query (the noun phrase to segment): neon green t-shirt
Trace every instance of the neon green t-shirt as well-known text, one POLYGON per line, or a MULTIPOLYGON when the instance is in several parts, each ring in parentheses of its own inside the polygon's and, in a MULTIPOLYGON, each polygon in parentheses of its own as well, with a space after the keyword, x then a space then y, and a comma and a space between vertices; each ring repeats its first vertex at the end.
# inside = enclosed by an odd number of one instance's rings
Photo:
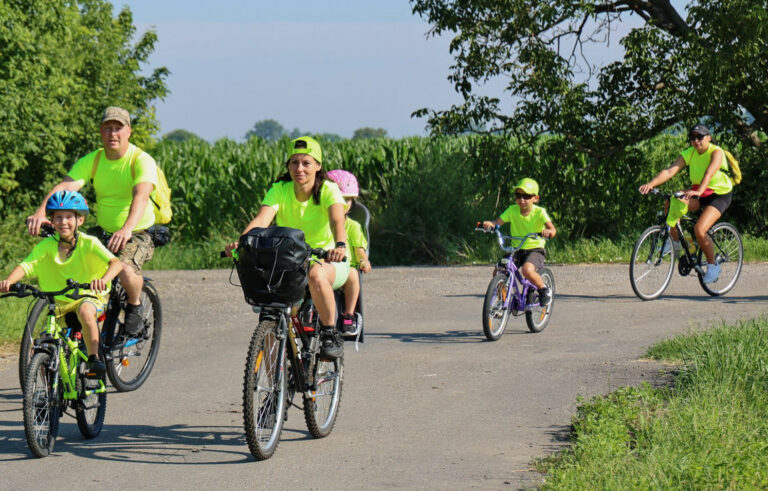
MULTIPOLYGON (((66 287, 66 280, 70 278, 82 283, 88 283, 95 279, 101 278, 107 270, 110 260, 116 258, 97 238, 83 233, 79 233, 79 238, 74 249, 69 257, 62 261, 58 254, 58 233, 53 236, 46 238, 37 244, 30 253, 19 265, 24 270, 25 276, 38 278, 38 283, 41 290, 46 291, 53 291, 60 290, 66 287)), ((67 303, 73 300, 62 295, 55 298, 67 303)), ((81 293, 95 294, 89 290, 80 290, 81 293)))
POLYGON ((360 248, 367 250, 368 246, 367 239, 363 231, 362 226, 359 222, 347 217, 345 223, 345 229, 347 234, 347 238, 350 260, 350 265, 353 267, 359 267, 359 260, 355 249, 360 248))
MULTIPOLYGON (((98 225, 108 232, 113 233, 120 229, 124 224, 128 216, 133 196, 133 187, 137 184, 148 181, 157 187, 157 171, 155 159, 131 143, 128 149, 120 159, 110 161, 102 150, 93 184, 96 195, 96 203, 94 207, 96 213, 98 225), (135 176, 132 176, 131 165, 131 160, 136 152, 140 152, 135 162, 135 176)), ((77 161, 67 175, 81 185, 90 182, 93 165, 96 154, 99 150, 95 150, 77 161)), ((151 227, 154 223, 154 213, 152 201, 148 200, 144 213, 133 231, 142 230, 151 227)))
MULTIPOLYGON (((530 233, 541 233, 544 228, 546 223, 552 221, 545 209, 536 205, 532 205, 532 209, 527 216, 522 216, 519 205, 513 204, 506 209, 500 216, 503 221, 509 223, 511 236, 515 236, 522 237, 530 233)), ((542 238, 535 239, 530 237, 521 248, 525 250, 545 247, 545 240, 542 238)))
MULTIPOLYGON (((696 185, 700 184, 711 161, 712 154, 716 150, 723 150, 718 146, 710 143, 707 149, 703 154, 700 154, 691 146, 680 153, 689 169, 689 174, 691 183, 696 185)), ((727 169, 727 160, 723 152, 720 170, 715 173, 708 184, 708 188, 712 189, 715 194, 722 195, 727 194, 733 190, 733 184, 729 176, 724 173, 722 169, 727 169)))
POLYGON ((330 206, 337 203, 343 206, 345 203, 337 184, 326 180, 321 187, 320 198, 320 204, 315 204, 313 196, 304 202, 298 201, 295 194, 293 181, 280 181, 273 184, 266 194, 261 205, 272 207, 276 212, 276 225, 299 229, 304 232, 307 244, 314 248, 330 249, 335 246, 335 239, 330 226, 329 211, 330 206))

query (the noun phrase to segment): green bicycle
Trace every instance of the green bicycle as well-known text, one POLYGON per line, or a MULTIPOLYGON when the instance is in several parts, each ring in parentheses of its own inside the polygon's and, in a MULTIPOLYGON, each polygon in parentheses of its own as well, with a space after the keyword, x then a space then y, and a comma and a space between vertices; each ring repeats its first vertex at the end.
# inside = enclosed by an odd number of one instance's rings
POLYGON ((47 302, 47 324, 43 335, 35 341, 32 357, 26 372, 23 393, 23 416, 26 439, 32 453, 37 457, 45 457, 52 452, 58 432, 60 418, 69 406, 74 410, 78 428, 85 439, 92 439, 99 435, 103 427, 106 409, 106 394, 105 377, 93 378, 87 376, 87 358, 84 341, 80 330, 63 326, 56 320, 56 307, 55 296, 63 295, 74 300, 92 296, 78 293, 80 288, 90 288, 89 284, 68 280, 67 287, 59 291, 46 292, 29 285, 18 283, 11 286, 11 291, 0 298, 12 296, 20 298, 32 296, 47 302))

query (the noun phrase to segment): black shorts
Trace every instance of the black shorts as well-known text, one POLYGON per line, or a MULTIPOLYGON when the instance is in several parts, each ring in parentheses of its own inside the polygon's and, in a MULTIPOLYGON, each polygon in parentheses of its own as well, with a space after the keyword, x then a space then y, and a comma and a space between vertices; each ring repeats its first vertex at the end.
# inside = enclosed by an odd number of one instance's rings
POLYGON ((716 208, 722 215, 730 205, 732 201, 732 191, 724 195, 713 194, 703 198, 699 198, 700 206, 702 210, 708 206, 712 206, 716 208))
POLYGON ((546 250, 543 248, 534 248, 536 249, 519 250, 515 253, 514 258, 515 265, 520 269, 524 263, 529 262, 533 264, 538 272, 544 265, 546 257, 546 250))

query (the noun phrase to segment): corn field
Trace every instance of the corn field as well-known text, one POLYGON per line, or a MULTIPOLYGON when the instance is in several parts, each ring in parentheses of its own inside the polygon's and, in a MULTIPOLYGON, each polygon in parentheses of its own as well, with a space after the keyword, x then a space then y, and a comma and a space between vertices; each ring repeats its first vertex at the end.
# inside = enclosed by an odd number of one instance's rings
MULTIPOLYGON (((664 135, 630 148, 609 162, 592 162, 580 154, 563 157, 557 138, 542 138, 536 148, 529 148, 503 137, 460 136, 456 137, 355 140, 323 143, 325 169, 343 168, 356 174, 361 185, 363 201, 372 212, 371 249, 379 264, 448 263, 460 261, 462 256, 484 256, 489 242, 472 231, 476 221, 496 218, 512 201, 513 183, 527 175, 540 183, 541 206, 546 207, 560 233, 558 241, 600 237, 615 239, 636 234, 651 223, 660 202, 640 195, 636 188, 672 162, 685 143, 680 136, 664 135)), ((172 226, 176 241, 196 241, 224 235, 235 238, 256 212, 267 189, 285 170, 289 140, 271 143, 255 138, 243 143, 224 139, 212 144, 194 139, 179 143, 165 140, 150 151, 164 170, 173 189, 174 218, 172 226)), ((766 219, 759 208, 739 201, 740 192, 751 187, 749 174, 756 169, 742 163, 745 182, 736 189, 734 204, 728 211, 728 219, 743 230, 758 233, 766 230, 766 219)), ((687 173, 683 173, 664 188, 682 188, 687 181, 687 173)))

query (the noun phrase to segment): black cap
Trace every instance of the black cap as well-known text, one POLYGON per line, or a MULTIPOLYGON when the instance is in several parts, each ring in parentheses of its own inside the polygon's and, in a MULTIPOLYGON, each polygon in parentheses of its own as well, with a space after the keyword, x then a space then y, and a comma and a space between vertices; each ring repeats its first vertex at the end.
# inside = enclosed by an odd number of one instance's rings
POLYGON ((702 124, 697 124, 689 130, 689 134, 698 134, 703 136, 710 135, 710 131, 708 127, 706 125, 702 124))

